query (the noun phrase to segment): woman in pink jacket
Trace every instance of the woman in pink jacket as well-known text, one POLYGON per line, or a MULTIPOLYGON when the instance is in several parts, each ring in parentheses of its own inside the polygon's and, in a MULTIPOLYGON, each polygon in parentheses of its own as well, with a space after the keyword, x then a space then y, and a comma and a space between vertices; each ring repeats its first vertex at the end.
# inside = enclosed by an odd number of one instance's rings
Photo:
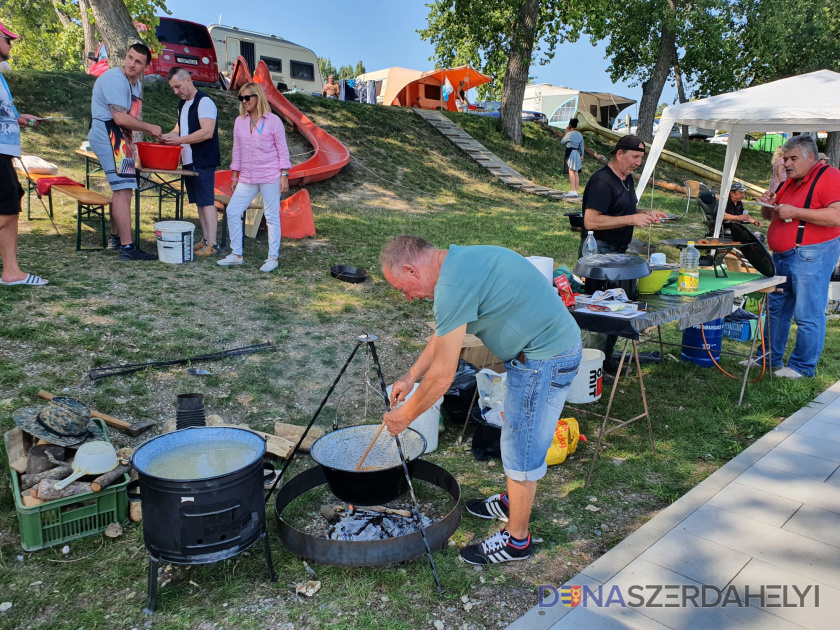
POLYGON ((268 228, 269 251, 267 259, 260 269, 264 272, 270 272, 277 268, 281 236, 279 207, 281 194, 289 190, 288 172, 291 166, 283 123, 277 115, 271 113, 265 94, 258 84, 250 82, 239 90, 240 116, 235 120, 234 131, 231 186, 233 194, 227 209, 227 217, 232 253, 217 263, 223 266, 243 264, 243 234, 241 217, 258 193, 262 193, 264 205, 264 214, 268 228))

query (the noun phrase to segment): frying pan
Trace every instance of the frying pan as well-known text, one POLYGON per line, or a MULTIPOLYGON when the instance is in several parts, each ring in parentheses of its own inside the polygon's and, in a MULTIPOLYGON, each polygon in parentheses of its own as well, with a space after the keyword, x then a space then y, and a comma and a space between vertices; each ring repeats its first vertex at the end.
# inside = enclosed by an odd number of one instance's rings
POLYGON ((343 265, 330 266, 330 272, 332 276, 342 281, 350 283, 363 283, 369 276, 368 272, 364 269, 353 266, 343 265))

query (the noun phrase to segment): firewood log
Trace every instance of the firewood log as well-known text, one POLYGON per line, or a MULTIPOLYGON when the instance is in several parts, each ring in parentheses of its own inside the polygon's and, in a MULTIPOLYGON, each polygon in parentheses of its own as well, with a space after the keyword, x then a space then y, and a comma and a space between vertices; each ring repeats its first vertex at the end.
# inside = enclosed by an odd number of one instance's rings
POLYGON ((38 484, 36 492, 37 498, 47 501, 63 498, 84 493, 91 491, 91 484, 87 482, 75 481, 71 483, 67 486, 60 490, 55 489, 56 480, 43 480, 38 484))
POLYGON ((72 474, 72 468, 65 466, 59 466, 46 471, 34 474, 24 474, 21 478, 21 489, 26 490, 38 485, 41 481, 50 479, 58 481, 64 479, 72 474))
POLYGON ((91 483, 91 491, 98 492, 107 487, 116 481, 122 480, 125 473, 129 472, 129 465, 119 465, 113 470, 103 474, 96 478, 91 483))
POLYGON ((7 433, 8 448, 8 456, 11 468, 18 473, 22 474, 26 472, 27 462, 28 458, 26 448, 24 442, 24 433, 18 426, 7 433))
POLYGON ((141 502, 137 501, 132 501, 129 505, 129 514, 131 522, 142 522, 142 506, 141 502))

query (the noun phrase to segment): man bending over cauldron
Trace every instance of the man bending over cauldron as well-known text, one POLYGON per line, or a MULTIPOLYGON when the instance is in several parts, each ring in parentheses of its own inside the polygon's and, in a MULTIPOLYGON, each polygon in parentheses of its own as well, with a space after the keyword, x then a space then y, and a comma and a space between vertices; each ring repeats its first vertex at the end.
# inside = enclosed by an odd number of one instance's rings
POLYGON ((487 540, 461 549, 461 557, 470 564, 486 564, 528 559, 532 545, 528 527, 537 481, 547 473, 545 459, 570 386, 581 361, 582 349, 579 329, 554 288, 530 262, 511 250, 493 246, 452 246, 447 250, 436 249, 430 242, 415 236, 398 236, 384 246, 380 259, 385 279, 408 299, 433 299, 436 331, 414 365, 392 386, 391 406, 405 400, 405 404, 383 415, 392 436, 403 431, 446 392, 454 378, 465 333, 475 334, 495 355, 505 360, 507 375, 504 422, 501 435, 501 454, 507 480, 507 491, 484 500, 467 501, 467 511, 481 518, 507 520, 507 526, 487 540), (421 376, 423 380, 413 397, 405 399, 421 376))

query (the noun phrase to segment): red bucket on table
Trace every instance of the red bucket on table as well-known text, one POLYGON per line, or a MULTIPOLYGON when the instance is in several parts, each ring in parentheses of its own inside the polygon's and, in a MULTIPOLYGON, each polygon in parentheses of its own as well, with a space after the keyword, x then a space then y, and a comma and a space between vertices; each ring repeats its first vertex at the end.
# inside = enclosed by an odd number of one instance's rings
POLYGON ((148 142, 137 142, 136 145, 140 161, 143 168, 163 170, 176 170, 177 168, 181 153, 181 146, 171 146, 148 142))

